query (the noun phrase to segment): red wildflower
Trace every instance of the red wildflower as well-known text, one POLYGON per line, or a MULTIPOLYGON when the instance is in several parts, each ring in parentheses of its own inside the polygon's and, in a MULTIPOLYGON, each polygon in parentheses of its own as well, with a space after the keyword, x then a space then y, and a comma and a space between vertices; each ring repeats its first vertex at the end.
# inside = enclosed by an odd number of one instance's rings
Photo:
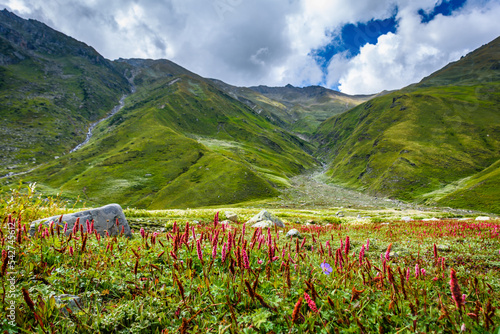
POLYGON ((244 248, 242 250, 242 259, 243 265, 245 269, 250 269, 249 261, 247 252, 246 252, 244 248))
POLYGON ((390 252, 392 247, 392 243, 390 243, 386 251, 385 255, 385 259, 388 260, 389 260, 390 256, 390 252))
POLYGON ((349 254, 350 246, 350 241, 349 236, 346 237, 345 252, 346 256, 350 255, 349 254))
POLYGON ((315 303, 311 298, 305 291, 304 293, 304 297, 309 307, 313 312, 318 313, 319 313, 319 311, 315 303))
POLYGON ((299 297, 299 298, 296 304, 295 305, 292 315, 292 322, 295 323, 297 322, 300 308, 303 300, 303 297, 299 297))
POLYGON ((26 303, 30 309, 34 312, 34 304, 29 295, 29 293, 23 286, 22 291, 23 297, 26 303))
POLYGON ((453 300, 454 300, 456 304, 458 309, 461 311, 461 307, 463 306, 463 297, 458 282, 455 271, 452 267, 450 270, 450 282, 449 282, 453 300))
POLYGON ((202 253, 200 240, 198 239, 196 244, 197 254, 200 261, 204 260, 203 259, 202 253))

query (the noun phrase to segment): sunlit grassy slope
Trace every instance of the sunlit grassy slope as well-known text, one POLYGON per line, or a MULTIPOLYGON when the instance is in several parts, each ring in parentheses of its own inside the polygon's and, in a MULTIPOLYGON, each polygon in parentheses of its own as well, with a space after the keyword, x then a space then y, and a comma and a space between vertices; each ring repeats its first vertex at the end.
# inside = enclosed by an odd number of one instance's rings
POLYGON ((424 196, 430 192, 435 192, 453 182, 472 176, 465 186, 442 198, 438 197, 439 203, 467 207, 474 203, 474 208, 487 211, 499 211, 496 199, 500 198, 500 189, 493 186, 499 182, 496 163, 500 156, 500 38, 430 76, 418 84, 371 100, 339 116, 333 117, 321 125, 316 137, 320 144, 320 155, 330 162, 328 174, 331 180, 348 186, 409 200, 423 198, 432 202, 434 196, 424 196))
POLYGON ((232 203, 276 196, 278 192, 276 188, 287 186, 287 179, 317 165, 316 161, 306 152, 313 150, 308 144, 273 125, 246 106, 227 95, 209 83, 189 73, 174 75, 168 61, 151 62, 130 61, 137 73, 138 91, 127 100, 126 106, 122 111, 98 126, 95 131, 95 136, 87 146, 35 171, 31 178, 38 180, 48 189, 60 189, 67 194, 80 195, 92 203, 102 203, 114 201, 127 205, 148 208, 181 208, 232 203))

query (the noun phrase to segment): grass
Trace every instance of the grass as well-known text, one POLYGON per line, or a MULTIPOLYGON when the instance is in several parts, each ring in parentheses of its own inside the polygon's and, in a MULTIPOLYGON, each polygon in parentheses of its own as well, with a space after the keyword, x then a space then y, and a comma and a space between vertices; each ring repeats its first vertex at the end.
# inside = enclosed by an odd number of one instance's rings
MULTIPOLYGON (((161 215, 179 222, 165 222, 165 231, 160 233, 136 228, 132 238, 99 236, 84 229, 74 234, 64 235, 56 225, 42 229, 31 236, 25 232, 26 220, 8 216, 9 210, 3 210, 2 239, 6 247, 2 259, 0 296, 4 309, 13 302, 15 306, 15 321, 3 316, 2 327, 6 332, 115 333, 194 333, 198 332, 265 333, 409 332, 430 333, 450 332, 493 333, 500 325, 500 253, 500 226, 497 221, 483 222, 448 220, 437 222, 387 220, 382 222, 348 222, 322 215, 315 210, 304 211, 284 210, 275 213, 286 221, 286 227, 268 230, 254 229, 240 222, 222 226, 213 216, 214 210, 189 210, 153 211, 128 209, 124 213, 147 220, 161 215), (80 305, 67 312, 69 305, 55 301, 63 293, 80 297, 80 305), (316 224, 310 225, 293 223, 297 214, 315 218, 316 224), (294 227, 302 234, 301 239, 287 239, 284 234, 294 227), (10 267, 11 253, 16 255, 15 271, 10 267), (8 279, 17 279, 13 292, 8 279), (7 237, 13 225, 16 238, 7 237)), ((241 222, 254 213, 252 209, 237 209, 241 222)), ((30 212, 37 212, 42 202, 29 204, 30 212)), ((24 195, 17 200, 26 202, 24 195)))

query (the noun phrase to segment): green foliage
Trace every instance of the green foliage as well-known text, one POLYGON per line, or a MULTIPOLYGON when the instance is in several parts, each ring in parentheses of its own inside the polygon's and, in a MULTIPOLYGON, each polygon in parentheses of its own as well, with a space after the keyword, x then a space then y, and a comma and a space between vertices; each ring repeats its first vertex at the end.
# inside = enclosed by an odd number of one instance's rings
MULTIPOLYGON (((285 229, 254 230, 247 226, 236 223, 226 227, 208 220, 196 225, 174 225, 167 233, 135 232, 132 239, 121 237, 99 237, 86 231, 66 236, 54 229, 40 230, 31 236, 25 233, 22 222, 6 219, 2 225, 2 242, 16 251, 15 273, 10 269, 0 275, 2 309, 14 298, 16 318, 15 327, 3 322, 4 329, 21 332, 41 332, 45 331, 91 333, 157 333, 168 332, 193 333, 214 330, 247 333, 316 333, 399 332, 459 332, 462 326, 473 332, 493 332, 500 322, 500 278, 497 266, 500 246, 499 221, 491 223, 467 221, 413 222, 390 221, 390 225, 376 223, 331 225, 327 226, 288 224, 285 229), (449 274, 452 267, 457 273, 457 285, 466 298, 461 306, 456 305, 450 290, 449 274), (81 303, 70 312, 54 298, 64 292, 78 296, 81 303), (287 239, 284 234, 291 228, 296 228, 306 237, 302 240, 287 239), (11 277, 16 279, 17 294, 6 295, 11 277), (312 299, 308 304, 305 298, 292 319, 296 303, 306 293, 312 299), (16 225, 16 241, 7 238, 8 228, 16 225), (228 246, 228 240, 235 243, 222 259, 222 248, 228 246), (329 263, 332 272, 325 272, 320 266, 329 263), (364 258, 359 256, 362 247, 366 247, 364 258), (248 256, 248 269, 243 254, 243 249, 248 256), (388 254, 386 260, 381 261, 381 255, 388 254)), ((202 213, 194 210, 186 214, 198 216, 202 213)), ((10 258, 3 257, 2 264, 10 258)))
POLYGON ((42 194, 36 192, 36 183, 33 183, 26 186, 19 184, 17 188, 11 189, 9 194, 8 192, 0 194, 0 216, 5 217, 11 213, 14 217, 22 217, 28 221, 32 221, 38 219, 55 215, 66 211, 66 202, 61 199, 59 195, 46 197, 42 196, 42 194))

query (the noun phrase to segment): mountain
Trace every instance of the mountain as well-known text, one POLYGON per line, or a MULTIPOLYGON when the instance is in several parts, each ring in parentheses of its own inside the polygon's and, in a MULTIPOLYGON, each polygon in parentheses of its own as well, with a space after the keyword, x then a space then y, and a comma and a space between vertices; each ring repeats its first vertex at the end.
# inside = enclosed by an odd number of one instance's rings
POLYGON ((111 62, 103 58, 92 48, 60 33, 39 22, 32 20, 25 20, 3 9, 0 13, 0 115, 3 122, 0 126, 0 175, 4 175, 8 172, 18 172, 26 170, 40 163, 51 160, 67 151, 85 138, 89 123, 102 117, 114 106, 121 96, 130 92, 130 84, 111 62))
POLYGON ((330 180, 375 194, 386 195, 408 200, 420 200, 444 205, 500 212, 496 199, 500 198, 498 165, 500 151, 500 38, 497 39, 425 78, 421 82, 370 100, 345 113, 331 118, 321 124, 314 138, 319 142, 319 156, 329 161, 328 175, 330 180))
POLYGON ((275 124, 301 136, 303 138, 310 138, 322 122, 334 115, 342 113, 366 101, 373 96, 365 95, 352 96, 318 86, 311 86, 302 88, 289 85, 282 87, 270 87, 264 86, 248 87, 236 87, 229 85, 217 80, 212 80, 215 84, 236 99, 246 104, 268 119, 275 124))
POLYGON ((115 202, 125 205, 152 209, 183 207, 195 207, 252 201, 278 196, 280 188, 289 186, 288 178, 320 165, 312 155, 314 146, 274 124, 244 103, 221 90, 213 81, 205 79, 167 60, 126 59, 106 60, 93 49, 36 21, 23 19, 3 10, 0 19, 0 39, 2 44, 0 93, 5 135, 0 142, 3 157, 1 173, 11 175, 1 179, 4 188, 21 177, 26 182, 36 181, 46 193, 62 193, 69 198, 81 197, 92 205, 115 202), (92 123, 96 124, 88 143, 74 151, 78 144, 84 141, 88 128, 92 123), (125 94, 122 108, 114 108, 125 94), (104 119, 113 108, 116 113, 104 119))
POLYGON ((187 71, 171 71, 173 63, 163 60, 121 60, 117 61, 136 75, 137 91, 126 100, 124 109, 96 127, 94 136, 88 145, 75 152, 43 166, 30 174, 34 180, 43 180, 43 186, 62 190, 65 194, 80 195, 94 203, 116 201, 125 205, 155 209, 182 207, 194 207, 235 203, 272 197, 279 194, 277 188, 287 186, 289 178, 319 165, 307 152, 313 150, 307 143, 270 123, 244 104, 227 95, 209 82, 187 71))

